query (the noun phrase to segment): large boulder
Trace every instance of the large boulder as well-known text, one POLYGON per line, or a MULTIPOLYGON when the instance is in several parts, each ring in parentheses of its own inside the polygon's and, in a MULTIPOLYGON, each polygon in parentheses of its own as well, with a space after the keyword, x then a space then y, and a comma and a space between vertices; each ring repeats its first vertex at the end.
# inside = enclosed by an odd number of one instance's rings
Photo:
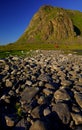
POLYGON ((42 121, 38 120, 33 123, 33 124, 30 128, 30 130, 47 130, 44 123, 42 121))

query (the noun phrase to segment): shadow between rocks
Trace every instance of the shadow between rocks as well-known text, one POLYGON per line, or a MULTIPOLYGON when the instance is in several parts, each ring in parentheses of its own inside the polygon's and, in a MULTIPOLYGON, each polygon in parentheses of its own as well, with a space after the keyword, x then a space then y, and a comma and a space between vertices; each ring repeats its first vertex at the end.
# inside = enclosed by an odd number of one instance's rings
MULTIPOLYGON (((26 130, 26 128, 24 127, 15 127, 14 130, 26 130)), ((13 129, 12 128, 12 130, 13 130, 13 129)))
MULTIPOLYGON (((41 115, 42 120, 46 125, 47 126, 47 130, 72 130, 69 126, 69 124, 63 124, 58 115, 56 112, 51 112, 49 115, 45 116, 41 115)), ((41 112, 42 112, 42 111, 41 110, 41 112)))
POLYGON ((81 34, 81 32, 79 28, 77 28, 74 24, 74 31, 75 31, 77 36, 81 34))

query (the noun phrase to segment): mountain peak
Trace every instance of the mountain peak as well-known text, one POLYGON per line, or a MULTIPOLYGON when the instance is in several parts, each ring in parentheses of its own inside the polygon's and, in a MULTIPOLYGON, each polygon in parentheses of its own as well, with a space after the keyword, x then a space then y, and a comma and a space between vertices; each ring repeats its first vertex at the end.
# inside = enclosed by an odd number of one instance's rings
POLYGON ((76 32, 78 28, 74 25, 73 21, 69 14, 71 13, 72 16, 72 13, 71 12, 66 10, 62 8, 59 8, 48 5, 45 5, 41 7, 40 8, 34 15, 28 27, 25 31, 21 38, 18 40, 23 41, 27 43, 28 42, 34 42, 45 41, 45 42, 58 40, 70 38, 68 37, 75 37, 77 34, 77 32, 76 32))
POLYGON ((40 7, 40 10, 50 10, 54 8, 53 6, 49 5, 44 5, 40 7))

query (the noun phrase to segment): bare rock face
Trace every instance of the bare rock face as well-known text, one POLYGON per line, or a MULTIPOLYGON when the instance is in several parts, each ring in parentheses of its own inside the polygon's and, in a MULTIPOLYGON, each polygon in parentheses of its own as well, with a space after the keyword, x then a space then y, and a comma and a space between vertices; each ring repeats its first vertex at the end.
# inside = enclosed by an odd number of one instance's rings
POLYGON ((81 108, 82 108, 82 93, 75 93, 75 95, 74 95, 77 103, 78 103, 81 108))
POLYGON ((74 120, 76 125, 78 125, 82 124, 82 115, 78 114, 71 113, 72 117, 74 120))
POLYGON ((66 104, 62 103, 58 103, 54 105, 52 109, 54 111, 59 115, 59 117, 64 124, 68 124, 70 121, 71 117, 69 111, 69 110, 66 104))
POLYGON ((68 94, 65 89, 61 89, 57 90, 54 94, 54 97, 55 99, 60 101, 64 100, 67 101, 71 99, 69 95, 68 94))
POLYGON ((47 130, 43 122, 38 120, 35 122, 34 123, 30 128, 30 130, 47 130))
POLYGON ((7 126, 12 127, 14 126, 14 121, 10 118, 7 116, 5 116, 5 118, 7 126))
POLYGON ((38 94, 39 88, 26 88, 21 95, 22 99, 20 100, 25 101, 27 101, 29 103, 30 102, 33 97, 34 99, 34 97, 36 94, 37 92, 38 94))
POLYGON ((51 6, 42 6, 39 10, 33 17, 28 27, 22 36, 19 40, 22 40, 27 42, 27 41, 31 42, 38 41, 36 42, 41 41, 47 41, 47 42, 51 41, 58 40, 71 37, 73 37, 77 34, 75 32, 73 23, 66 10, 65 10, 61 8, 55 8, 51 6))
POLYGON ((57 14, 56 18, 54 18, 53 22, 52 20, 54 31, 54 36, 56 39, 56 36, 58 40, 59 39, 70 37, 75 35, 74 34, 73 24, 71 20, 68 15, 64 12, 61 11, 61 12, 57 14))

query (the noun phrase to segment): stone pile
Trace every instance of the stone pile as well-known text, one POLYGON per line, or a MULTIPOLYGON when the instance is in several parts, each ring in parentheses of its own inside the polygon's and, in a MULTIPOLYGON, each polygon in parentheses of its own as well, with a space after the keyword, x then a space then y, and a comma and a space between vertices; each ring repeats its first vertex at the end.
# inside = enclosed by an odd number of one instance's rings
POLYGON ((11 56, 7 58, 3 59, 0 60, 0 127, 1 129, 24 130, 82 130, 82 56, 73 54, 64 54, 60 51, 35 51, 35 55, 31 57, 23 57, 25 58, 15 56, 11 56))

